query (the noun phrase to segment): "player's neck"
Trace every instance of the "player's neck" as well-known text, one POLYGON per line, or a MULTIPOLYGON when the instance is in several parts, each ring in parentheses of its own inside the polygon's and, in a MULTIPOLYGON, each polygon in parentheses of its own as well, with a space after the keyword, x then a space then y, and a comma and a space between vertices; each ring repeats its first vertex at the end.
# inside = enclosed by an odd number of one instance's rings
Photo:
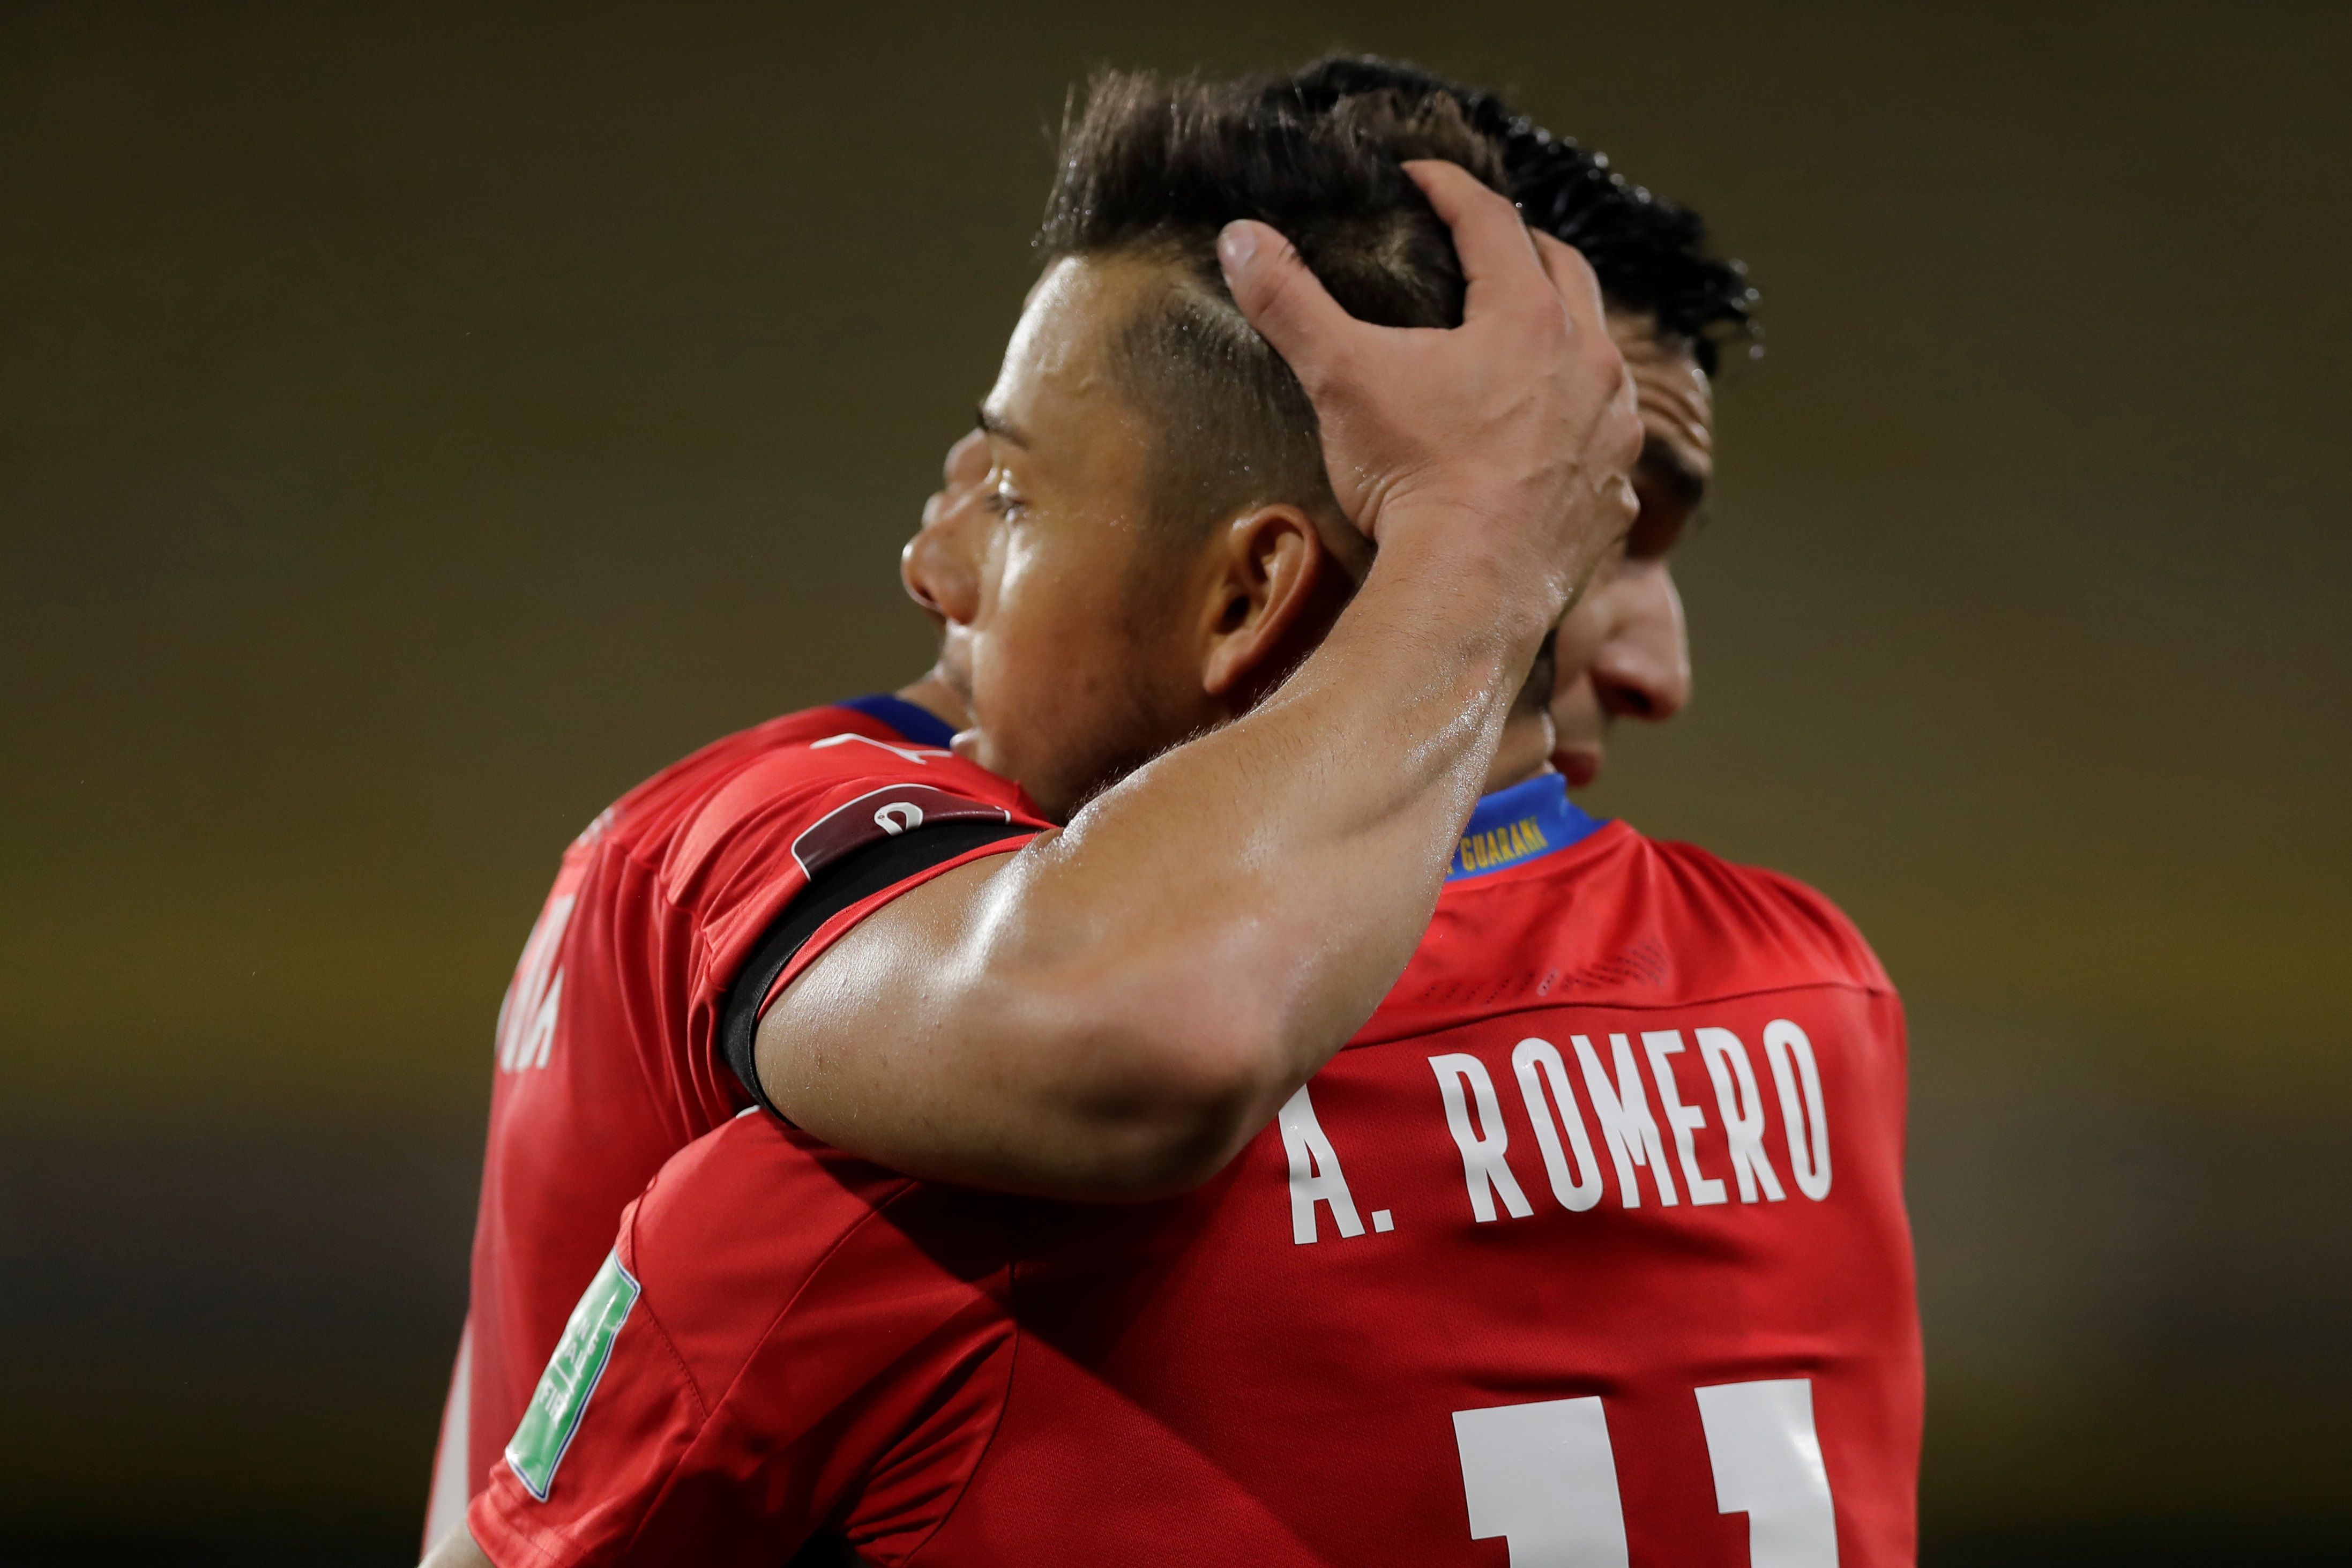
MULTIPOLYGON (((1548 718, 1539 713, 1514 715, 1508 721, 1481 793, 1490 795, 1528 781, 1551 770, 1549 760, 1552 732, 1548 718)), ((971 722, 961 700, 934 670, 897 690, 896 697, 921 708, 960 731, 971 722)))
POLYGON ((1552 731, 1549 717, 1540 712, 1515 714, 1507 722, 1499 746, 1481 794, 1489 795, 1528 781, 1549 771, 1552 731))
POLYGON ((934 668, 919 679, 898 689, 895 694, 898 699, 920 708, 959 731, 971 726, 971 719, 962 702, 934 668))

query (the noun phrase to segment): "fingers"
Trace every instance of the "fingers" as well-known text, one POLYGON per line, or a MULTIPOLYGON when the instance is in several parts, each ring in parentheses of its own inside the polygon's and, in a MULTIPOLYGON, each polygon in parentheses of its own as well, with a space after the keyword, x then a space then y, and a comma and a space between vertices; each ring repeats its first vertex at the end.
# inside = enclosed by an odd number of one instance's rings
POLYGON ((1580 332, 1590 331, 1606 336, 1605 308, 1593 270, 1578 250, 1548 234, 1530 230, 1545 272, 1567 307, 1575 330, 1580 332))
POLYGON ((1613 460, 1622 447, 1627 468, 1638 458, 1641 441, 1637 387, 1607 331, 1606 307, 1592 269, 1578 250, 1551 236, 1538 232, 1532 235, 1545 270, 1568 311, 1576 338, 1589 354, 1614 363, 1611 413, 1618 427, 1608 453, 1613 460))
POLYGON ((1226 226, 1218 240, 1219 259, 1234 301, 1250 322, 1281 355, 1306 385, 1313 386, 1350 332, 1370 331, 1347 314, 1308 269, 1286 238, 1265 224, 1240 219, 1226 226))
POLYGON ((1440 160, 1411 160, 1402 165, 1448 226, 1469 288, 1465 318, 1484 309, 1482 295, 1491 293, 1524 298, 1539 279, 1528 228, 1513 203, 1454 163, 1440 160))

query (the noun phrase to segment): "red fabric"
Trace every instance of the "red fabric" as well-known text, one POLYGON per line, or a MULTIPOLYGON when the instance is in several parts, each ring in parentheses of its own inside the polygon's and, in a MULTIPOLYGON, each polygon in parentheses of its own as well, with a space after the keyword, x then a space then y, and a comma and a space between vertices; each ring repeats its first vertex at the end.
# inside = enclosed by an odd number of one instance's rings
MULTIPOLYGON (((1485 1448, 1479 1484, 1525 1458, 1538 1479, 1508 1493, 1507 1513, 1614 1489, 1632 1563, 1746 1568, 1757 1489, 1735 1434, 1712 1442, 1699 1391, 1757 1384, 1808 1399, 1841 1568, 1911 1564, 1923 1383, 1909 1241, 1902 1198, 1906 1049, 1900 1005, 1868 949, 1833 908, 1802 887, 1612 826, 1563 851, 1445 889, 1431 934, 1380 1012, 1307 1090, 1361 1231, 1343 1236, 1333 1202, 1309 1203, 1314 1240, 1298 1241, 1297 1165, 1277 1123, 1202 1190, 1161 1204, 1096 1208, 986 1196, 893 1178, 758 1116, 719 1131, 666 1170, 623 1238, 645 1290, 543 1504, 502 1474, 471 1515, 477 1536, 500 1564, 783 1561, 814 1529, 841 1529, 869 1563, 937 1568, 1043 1563, 1495 1565, 1509 1561, 1505 1534, 1475 1539, 1456 1414, 1597 1397, 1608 1439, 1596 1473, 1539 1442, 1485 1448), (1582 1172, 1563 1131, 1564 1186, 1597 1174, 1601 1191, 1580 1210, 1558 1196, 1514 1058, 1531 1039, 1557 1047, 1593 1163, 1582 1172), (1630 1105, 1611 1037, 1620 1035, 1659 1136, 1628 1205, 1575 1041, 1630 1105), (1451 1080, 1520 1204, 1482 1178, 1495 1218, 1480 1221, 1442 1085, 1451 1080), (1829 1160, 1814 1166, 1805 1054, 1811 1054, 1829 1160), (1727 1121, 1745 1127, 1752 1202, 1742 1199, 1727 1121), (1690 1140, 1686 1163, 1659 1071, 1690 1140), (1791 1102, 1808 1175, 1790 1149, 1791 1102), (1482 1111, 1481 1068, 1501 1126, 1482 1111)), ((1826 1534, 1801 1551, 1784 1534, 1773 1561, 1826 1567, 1826 1534)), ((1805 1492, 1780 1479, 1766 1510, 1805 1492)), ((1538 1047, 1528 1069, 1551 1092, 1538 1047)))
MULTIPOLYGON (((842 854, 888 831, 858 805, 872 792, 929 803, 931 816, 987 815, 1045 826, 1018 788, 936 749, 920 746, 858 710, 830 706, 786 716, 715 743, 638 786, 570 846, 502 1008, 484 1173, 472 1262, 469 1472, 478 1489, 495 1467, 573 1306, 612 1246, 615 1218, 670 1157, 749 1103, 715 1043, 719 1013, 736 971, 807 877, 794 848, 842 854)), ((859 904, 860 915, 948 868, 941 865, 859 904)), ((853 922, 835 920, 808 946, 810 958, 853 922)), ((1017 838, 979 853, 1018 847, 1017 838)))

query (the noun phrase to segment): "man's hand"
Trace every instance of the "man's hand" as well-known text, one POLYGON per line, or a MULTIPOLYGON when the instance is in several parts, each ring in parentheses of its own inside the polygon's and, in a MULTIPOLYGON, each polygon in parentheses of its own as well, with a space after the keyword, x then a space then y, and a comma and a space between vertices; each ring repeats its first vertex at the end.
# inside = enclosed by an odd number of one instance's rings
POLYGON ((1643 443, 1633 384, 1606 330, 1597 283, 1581 256, 1552 237, 1530 233, 1510 202, 1450 162, 1415 161, 1404 166, 1450 227, 1468 285, 1463 325, 1452 331, 1381 328, 1348 316, 1276 229, 1246 219, 1226 226, 1219 254, 1237 306, 1296 372, 1318 413, 1329 479, 1347 514, 1383 549, 1428 543, 1438 557, 1496 572, 1500 581, 1538 584, 1553 616, 1631 524, 1637 506, 1627 477, 1643 443))

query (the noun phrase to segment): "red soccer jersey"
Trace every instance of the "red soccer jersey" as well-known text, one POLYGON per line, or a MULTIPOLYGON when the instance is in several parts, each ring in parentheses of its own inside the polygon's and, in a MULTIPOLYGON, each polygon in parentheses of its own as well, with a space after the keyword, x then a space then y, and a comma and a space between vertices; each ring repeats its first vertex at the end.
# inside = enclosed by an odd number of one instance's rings
POLYGON ((1906 1056, 1900 1005, 1867 946, 1824 900, 1789 880, 1581 818, 1550 778, 1488 798, 1471 823, 1426 941, 1379 1013, 1223 1174, 1189 1195, 1109 1209, 988 1196, 894 1177, 758 1114, 739 1120, 673 1161, 625 1219, 618 1246, 574 1316, 502 1469, 468 1516, 476 1537, 504 1568, 635 1563, 777 1563, 814 1536, 843 1537, 865 1562, 940 1568, 1028 1563, 1887 1568, 1912 1563, 1923 1381, 1902 1173, 1906 1056))
MULTIPOLYGON (((444 1426, 428 1535, 452 1522, 499 1458, 582 1290, 595 1274, 623 1209, 671 1156, 751 1103, 715 1039, 719 1012, 736 978, 794 895, 862 849, 928 823, 971 826, 968 838, 997 841, 932 863, 890 890, 901 890, 966 859, 1011 847, 1043 823, 1017 787, 951 756, 943 722, 897 698, 872 697, 788 715, 719 742, 656 775, 604 813, 569 847, 499 1012, 487 1151, 473 1255, 467 1333, 444 1426)), ((850 922, 844 919, 806 942, 803 963, 850 922)))

